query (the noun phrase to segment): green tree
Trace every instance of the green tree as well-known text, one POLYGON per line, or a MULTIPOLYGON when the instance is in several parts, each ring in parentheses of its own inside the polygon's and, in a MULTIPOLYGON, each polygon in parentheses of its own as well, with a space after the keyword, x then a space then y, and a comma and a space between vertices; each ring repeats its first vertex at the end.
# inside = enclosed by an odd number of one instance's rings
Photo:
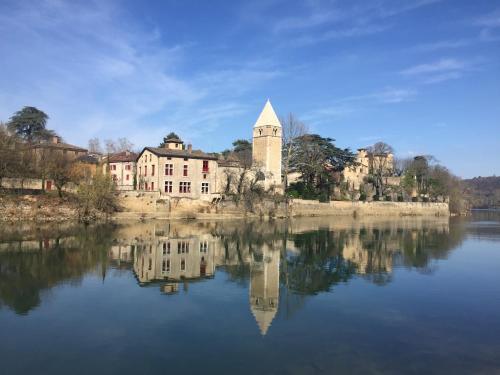
POLYGON ((306 134, 294 139, 290 161, 290 165, 291 171, 296 171, 300 173, 305 188, 309 195, 318 197, 323 196, 329 199, 332 187, 339 183, 338 173, 348 166, 355 163, 355 155, 348 148, 344 149, 339 148, 334 145, 334 139, 330 138, 324 138, 316 134, 306 134))
POLYGON ((164 147, 167 142, 172 140, 181 141, 180 137, 175 133, 173 132, 171 132, 165 136, 162 143, 160 143, 159 147, 164 147))
POLYGON ((55 135, 54 132, 46 128, 48 117, 44 112, 34 107, 24 107, 23 109, 15 113, 10 119, 8 126, 9 130, 14 133, 26 142, 31 143, 46 140, 55 135))

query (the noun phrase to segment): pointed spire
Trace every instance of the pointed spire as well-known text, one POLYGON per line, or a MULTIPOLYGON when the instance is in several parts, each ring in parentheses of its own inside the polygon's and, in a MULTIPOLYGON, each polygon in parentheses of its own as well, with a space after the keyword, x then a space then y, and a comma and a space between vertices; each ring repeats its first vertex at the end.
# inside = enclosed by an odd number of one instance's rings
POLYGON ((255 127, 259 127, 269 125, 278 127, 282 127, 281 126, 280 122, 273 108, 269 99, 268 99, 254 126, 255 127))

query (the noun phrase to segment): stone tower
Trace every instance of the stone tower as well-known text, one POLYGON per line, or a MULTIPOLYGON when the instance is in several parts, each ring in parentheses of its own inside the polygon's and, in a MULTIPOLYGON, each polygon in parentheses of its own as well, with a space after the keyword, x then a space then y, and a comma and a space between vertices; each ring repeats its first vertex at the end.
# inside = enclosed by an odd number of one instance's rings
POLYGON ((255 251, 252 255, 250 266, 250 283, 249 290, 250 308, 257 322, 261 335, 265 336, 269 328, 278 311, 279 299, 279 275, 280 253, 278 250, 274 250, 267 245, 263 245, 260 249, 255 251))
POLYGON ((253 158, 254 164, 261 167, 266 177, 265 183, 265 187, 268 188, 274 185, 281 185, 281 171, 282 149, 282 128, 277 116, 269 100, 268 99, 253 128, 253 158))

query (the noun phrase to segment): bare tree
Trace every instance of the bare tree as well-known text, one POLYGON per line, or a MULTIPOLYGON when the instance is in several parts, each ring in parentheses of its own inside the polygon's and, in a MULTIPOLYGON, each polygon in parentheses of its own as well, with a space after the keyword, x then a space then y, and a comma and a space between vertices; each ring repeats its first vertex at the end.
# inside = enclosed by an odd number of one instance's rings
POLYGON ((118 138, 117 143, 117 152, 130 151, 133 149, 134 145, 134 144, 124 137, 120 137, 122 138, 118 138))
POLYGON ((305 135, 308 131, 307 127, 304 123, 297 119, 293 113, 289 113, 285 118, 281 118, 280 121, 282 125, 282 140, 283 144, 282 148, 283 156, 282 154, 283 164, 283 172, 284 176, 283 181, 284 187, 284 191, 286 191, 288 184, 288 176, 290 168, 290 160, 292 155, 293 145, 293 140, 301 136, 305 135))
POLYGON ((102 149, 100 141, 98 137, 93 137, 95 138, 91 138, 88 142, 88 149, 90 153, 102 153, 102 149))
POLYGON ((117 152, 117 147, 115 141, 111 139, 107 139, 104 141, 105 145, 105 149, 107 154, 113 154, 117 152))
POLYGON ((393 155, 394 151, 393 147, 383 142, 377 142, 372 146, 367 149, 369 155, 370 161, 370 172, 373 176, 376 190, 378 197, 381 197, 384 191, 385 184, 384 183, 384 178, 392 174, 393 172, 393 155))
POLYGON ((54 181, 54 184, 57 189, 59 197, 62 197, 62 191, 65 186, 72 180, 73 166, 72 160, 66 156, 59 153, 55 153, 48 164, 48 177, 54 181))

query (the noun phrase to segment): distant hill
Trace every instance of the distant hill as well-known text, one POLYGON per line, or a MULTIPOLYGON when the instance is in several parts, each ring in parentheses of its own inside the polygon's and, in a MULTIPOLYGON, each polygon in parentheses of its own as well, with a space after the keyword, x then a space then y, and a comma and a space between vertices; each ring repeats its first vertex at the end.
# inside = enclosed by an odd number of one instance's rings
POLYGON ((466 198, 469 202, 472 208, 500 208, 500 177, 493 176, 489 177, 477 177, 470 179, 463 180, 463 184, 466 198))

